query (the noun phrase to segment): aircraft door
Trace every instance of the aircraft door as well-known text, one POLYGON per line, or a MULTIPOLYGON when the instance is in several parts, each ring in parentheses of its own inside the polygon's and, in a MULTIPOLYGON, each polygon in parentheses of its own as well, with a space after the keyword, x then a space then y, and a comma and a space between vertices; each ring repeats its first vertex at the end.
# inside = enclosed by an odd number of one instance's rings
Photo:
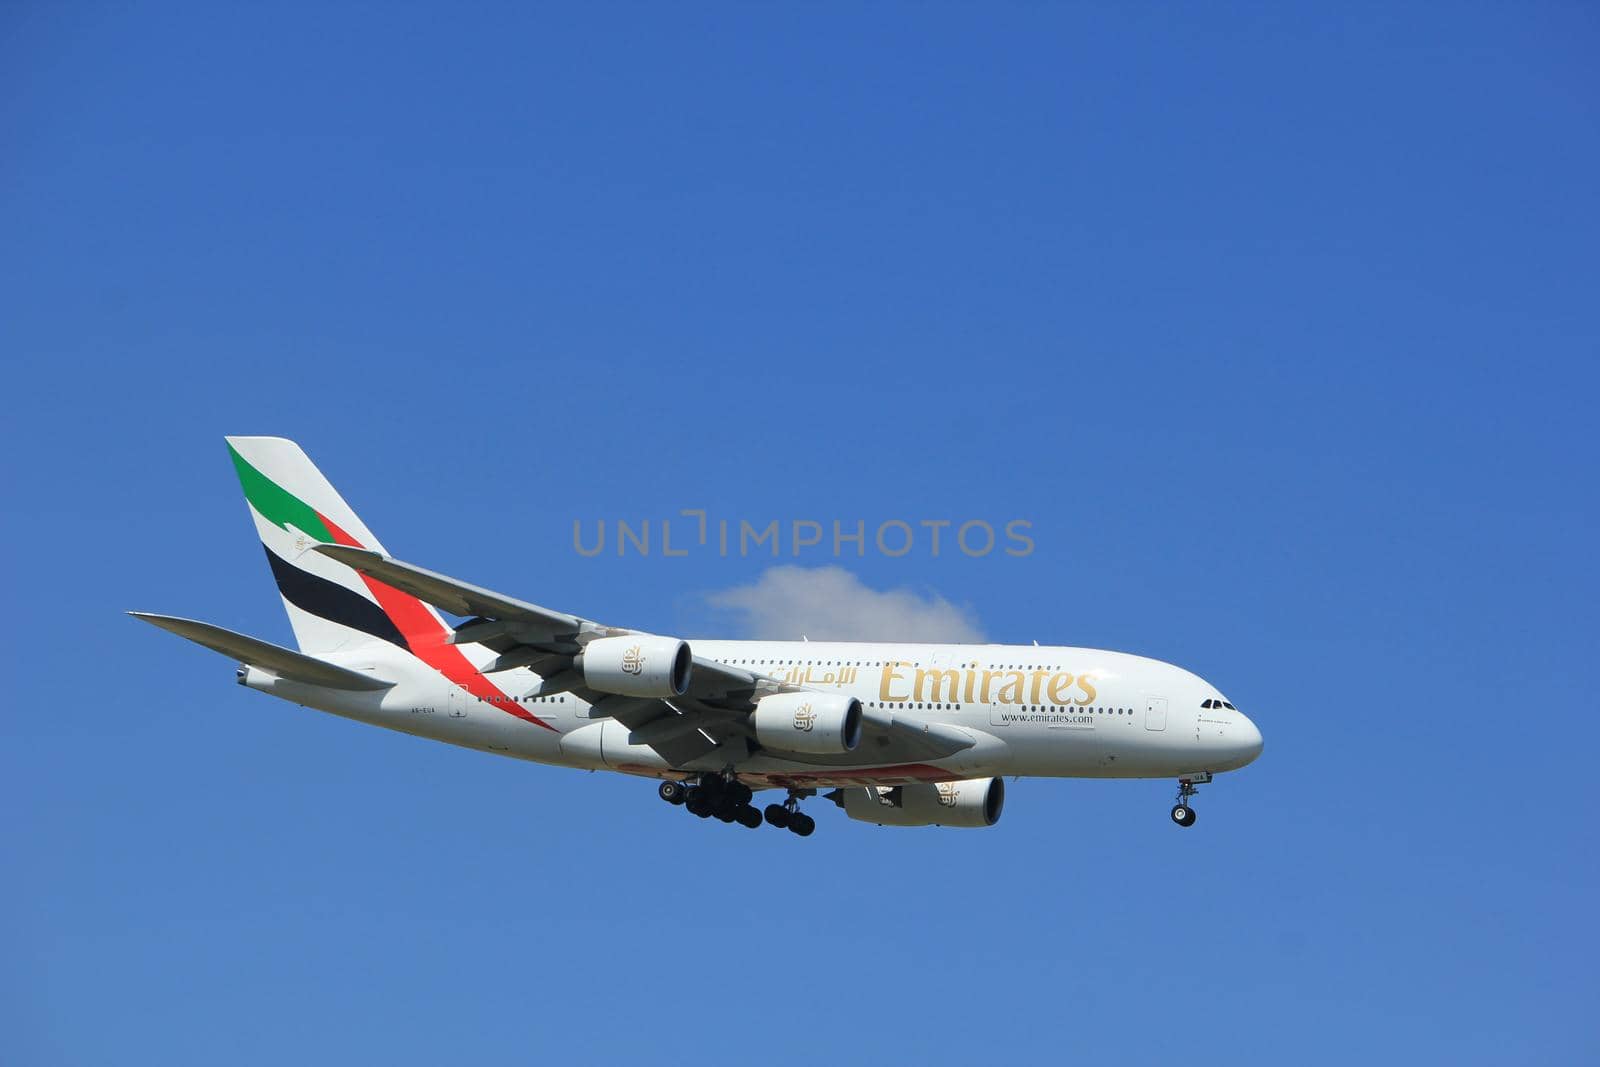
POLYGON ((458 685, 450 684, 448 692, 447 713, 449 718, 455 720, 463 720, 468 717, 467 700, 474 699, 458 685))
POLYGON ((1148 697, 1145 715, 1145 729, 1149 731, 1165 731, 1167 722, 1167 699, 1162 697, 1148 697))

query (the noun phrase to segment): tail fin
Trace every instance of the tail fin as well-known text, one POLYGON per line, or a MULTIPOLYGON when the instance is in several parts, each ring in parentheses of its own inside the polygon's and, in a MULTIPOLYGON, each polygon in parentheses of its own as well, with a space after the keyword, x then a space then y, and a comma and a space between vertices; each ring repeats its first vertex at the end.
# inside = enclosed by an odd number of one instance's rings
POLYGON ((387 554, 381 544, 296 443, 279 437, 227 437, 230 453, 301 651, 315 655, 384 641, 408 650, 414 643, 443 641, 449 632, 437 612, 415 598, 362 576, 351 568, 307 549, 317 543, 355 545, 387 554))

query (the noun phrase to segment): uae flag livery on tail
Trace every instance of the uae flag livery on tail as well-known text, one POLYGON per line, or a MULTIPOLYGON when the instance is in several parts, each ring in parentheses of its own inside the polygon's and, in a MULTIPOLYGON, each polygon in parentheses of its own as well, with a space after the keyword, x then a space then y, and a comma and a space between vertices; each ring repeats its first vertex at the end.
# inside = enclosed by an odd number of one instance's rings
POLYGON ((509 714, 550 730, 550 726, 513 702, 469 661, 458 646, 448 643, 452 632, 432 606, 309 549, 317 543, 342 544, 389 554, 295 442, 268 437, 228 437, 228 448, 301 651, 313 655, 352 649, 382 641, 411 653, 471 694, 509 714))

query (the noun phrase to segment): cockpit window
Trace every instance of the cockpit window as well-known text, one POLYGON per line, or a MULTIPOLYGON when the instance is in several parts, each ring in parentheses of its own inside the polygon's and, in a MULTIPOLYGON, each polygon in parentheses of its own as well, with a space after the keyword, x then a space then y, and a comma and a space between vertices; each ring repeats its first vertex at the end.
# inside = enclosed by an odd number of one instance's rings
POLYGON ((1207 699, 1202 703, 1201 708, 1208 709, 1213 708, 1216 702, 1211 699, 1207 699))
POLYGON ((1207 709, 1218 708, 1225 708, 1231 710, 1236 710, 1232 704, 1221 699, 1214 698, 1205 700, 1200 707, 1207 709))
POLYGON ((1230 710, 1236 710, 1232 704, 1225 701, 1221 702, 1222 707, 1226 708, 1230 710))

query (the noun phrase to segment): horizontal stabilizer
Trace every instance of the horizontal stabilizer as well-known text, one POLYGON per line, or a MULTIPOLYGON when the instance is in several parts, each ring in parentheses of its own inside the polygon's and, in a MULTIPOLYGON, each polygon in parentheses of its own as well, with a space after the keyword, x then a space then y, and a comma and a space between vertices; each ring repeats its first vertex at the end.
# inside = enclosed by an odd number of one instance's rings
POLYGON ((183 618, 139 612, 128 614, 249 665, 269 672, 285 680, 336 689, 374 691, 390 688, 393 684, 364 673, 343 668, 280 646, 213 625, 183 618))

